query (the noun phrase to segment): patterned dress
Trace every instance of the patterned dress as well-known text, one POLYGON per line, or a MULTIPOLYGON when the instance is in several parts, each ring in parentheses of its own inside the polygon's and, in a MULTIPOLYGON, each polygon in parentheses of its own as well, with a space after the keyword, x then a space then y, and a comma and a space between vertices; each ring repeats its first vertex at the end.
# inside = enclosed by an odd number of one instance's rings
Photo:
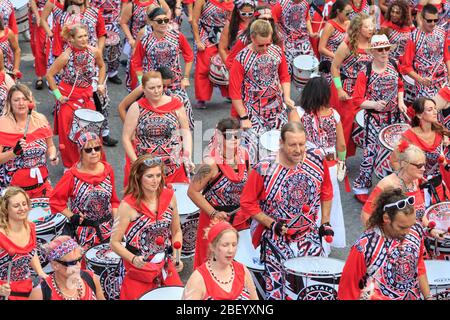
POLYGON ((398 62, 400 58, 404 55, 408 41, 411 39, 411 35, 415 27, 411 27, 405 26, 401 27, 389 21, 385 21, 382 25, 382 28, 389 28, 389 40, 391 44, 396 44, 397 46, 390 51, 390 58, 397 62, 398 62))
POLYGON ((4 26, 9 28, 16 34, 18 34, 18 29, 15 16, 15 12, 14 7, 11 1, 9 0, 3 0, 1 1, 0 2, 0 16, 3 20, 3 24, 4 26))
POLYGON ((6 103, 8 92, 8 88, 6 82, 5 76, 5 72, 0 72, 0 114, 1 116, 6 105, 6 103))
POLYGON ((426 272, 423 260, 424 244, 420 234, 421 226, 416 223, 411 229, 405 240, 401 241, 394 239, 386 238, 382 232, 378 227, 372 228, 365 231, 352 248, 346 262, 339 285, 338 299, 345 300, 356 300, 360 298, 361 291, 373 283, 375 292, 367 299, 374 300, 420 300, 420 291, 418 278, 426 272))
POLYGON ((8 37, 9 37, 9 33, 12 32, 9 28, 5 28, 3 37, 0 38, 0 50, 2 51, 4 59, 4 67, 6 72, 10 74, 14 73, 13 72, 14 66, 14 53, 10 44, 8 37))
MULTIPOLYGON (((264 275, 266 286, 266 299, 282 299, 282 291, 283 283, 282 279, 283 271, 282 263, 287 259, 306 256, 323 256, 323 250, 319 233, 319 229, 316 223, 318 216, 321 201, 332 201, 333 193, 327 164, 311 150, 307 150, 305 160, 293 169, 288 169, 275 162, 275 155, 262 160, 254 168, 250 175, 241 197, 241 207, 244 214, 250 216, 263 212, 278 222, 295 223, 290 227, 297 232, 289 237, 278 237, 271 229, 266 229, 255 221, 252 224, 253 246, 261 245, 261 260, 265 265, 264 275), (294 222, 293 218, 301 217, 294 222)), ((286 283, 285 293, 288 300, 298 295, 294 292, 298 289, 294 283, 286 283)))
POLYGON ((68 207, 75 214, 84 216, 85 218, 82 226, 76 227, 76 238, 78 243, 82 246, 85 251, 99 244, 108 242, 111 235, 113 224, 112 210, 119 207, 119 201, 116 194, 114 182, 114 173, 112 168, 108 163, 103 162, 105 168, 102 173, 95 175, 80 172, 76 166, 65 172, 63 176, 55 188, 53 193, 50 198, 50 205, 51 209, 54 214, 61 212, 68 207))
MULTIPOLYGON (((327 22, 333 26, 333 31, 328 40, 326 45, 326 49, 334 53, 337 49, 340 44, 344 41, 346 34, 346 30, 336 22, 334 20, 330 20, 327 22)), ((320 57, 320 61, 329 63, 331 67, 332 60, 333 59, 325 55, 321 55, 320 57)), ((329 83, 330 85, 331 83, 331 74, 329 73, 325 73, 325 75, 329 83)))
POLYGON ((361 0, 361 4, 359 8, 356 7, 353 3, 353 1, 351 1, 351 5, 353 10, 348 17, 350 21, 359 14, 362 13, 369 15, 370 11, 370 7, 366 0, 361 0))
POLYGON ((201 41, 207 47, 213 46, 218 44, 220 39, 220 35, 223 30, 224 26, 230 15, 229 10, 220 7, 215 4, 215 0, 206 1, 201 13, 199 21, 199 33, 201 41))

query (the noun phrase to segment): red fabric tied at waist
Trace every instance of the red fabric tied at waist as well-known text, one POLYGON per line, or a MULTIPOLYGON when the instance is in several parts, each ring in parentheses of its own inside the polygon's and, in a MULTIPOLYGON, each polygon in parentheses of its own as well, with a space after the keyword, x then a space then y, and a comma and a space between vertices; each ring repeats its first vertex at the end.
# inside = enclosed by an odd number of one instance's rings
MULTIPOLYGON (((35 185, 39 184, 38 177, 32 178, 31 175, 31 169, 29 168, 24 168, 18 170, 14 173, 10 184, 22 187, 27 187, 35 185)), ((41 171, 41 176, 43 180, 44 181, 40 183, 46 182, 45 181, 48 176, 48 171, 47 167, 43 166, 37 168, 41 171)))
POLYGON ((83 100, 85 105, 84 108, 90 108, 94 110, 95 110, 95 105, 93 101, 93 90, 92 86, 84 88, 77 87, 73 87, 73 86, 63 82, 61 82, 58 87, 60 90, 62 95, 65 96, 69 98, 69 102, 66 104, 70 104, 77 100, 83 100))
POLYGON ((162 271, 164 267, 165 261, 157 263, 148 262, 143 268, 138 268, 131 264, 125 261, 125 266, 128 278, 135 280, 146 283, 153 283, 158 276, 162 275, 162 271))

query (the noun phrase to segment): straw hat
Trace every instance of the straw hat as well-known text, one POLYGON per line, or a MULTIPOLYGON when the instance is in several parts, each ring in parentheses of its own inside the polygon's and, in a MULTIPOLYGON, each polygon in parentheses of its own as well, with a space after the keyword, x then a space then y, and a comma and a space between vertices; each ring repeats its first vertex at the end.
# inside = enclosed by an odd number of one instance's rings
POLYGON ((371 39, 371 43, 369 48, 366 49, 368 50, 389 47, 392 49, 397 45, 395 44, 391 44, 389 40, 385 34, 380 34, 382 35, 373 35, 371 39))

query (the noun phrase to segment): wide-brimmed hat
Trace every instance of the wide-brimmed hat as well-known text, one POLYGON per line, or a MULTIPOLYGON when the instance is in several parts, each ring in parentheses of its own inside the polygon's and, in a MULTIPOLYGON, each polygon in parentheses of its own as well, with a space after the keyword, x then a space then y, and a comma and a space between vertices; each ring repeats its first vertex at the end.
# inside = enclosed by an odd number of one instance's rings
POLYGON ((369 50, 381 48, 390 47, 391 49, 395 47, 396 46, 395 44, 391 44, 389 40, 385 34, 380 34, 382 35, 374 35, 372 36, 370 46, 370 47, 366 49, 369 50))

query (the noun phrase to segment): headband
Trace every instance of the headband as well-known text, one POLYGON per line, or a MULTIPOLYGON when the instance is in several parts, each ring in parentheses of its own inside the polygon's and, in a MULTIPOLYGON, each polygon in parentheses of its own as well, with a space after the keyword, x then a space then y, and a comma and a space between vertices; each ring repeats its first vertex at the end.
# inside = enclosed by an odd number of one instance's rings
POLYGON ((74 240, 73 239, 69 239, 54 249, 48 254, 47 258, 49 261, 53 261, 61 259, 64 256, 68 254, 73 251, 79 247, 78 243, 74 240))
POLYGON ((225 221, 221 221, 216 224, 213 225, 208 232, 207 237, 208 243, 212 243, 219 234, 223 231, 228 230, 232 230, 234 229, 231 224, 225 221))
POLYGON ((77 144, 80 149, 81 149, 85 146, 88 141, 95 140, 100 140, 98 135, 96 133, 90 132, 82 132, 77 140, 77 144))

